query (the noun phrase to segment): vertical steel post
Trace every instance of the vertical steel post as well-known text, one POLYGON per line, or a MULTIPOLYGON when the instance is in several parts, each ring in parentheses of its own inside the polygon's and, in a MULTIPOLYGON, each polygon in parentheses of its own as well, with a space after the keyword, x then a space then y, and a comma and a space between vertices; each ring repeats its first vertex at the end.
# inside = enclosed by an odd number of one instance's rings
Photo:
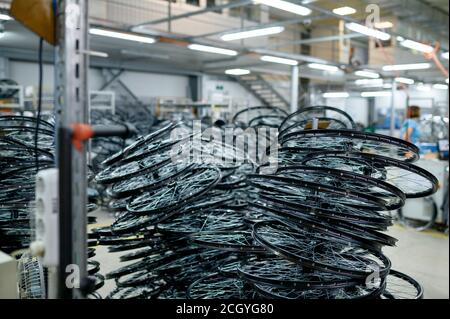
POLYGON ((172 18, 172 0, 169 0, 168 3, 168 33, 171 33, 172 31, 172 20, 171 22, 172 18))
POLYGON ((395 126, 395 101, 396 87, 396 83, 394 79, 392 82, 391 107, 390 110, 390 136, 394 136, 395 126))
POLYGON ((87 187, 86 172, 86 152, 84 148, 80 151, 74 148, 71 142, 71 132, 73 123, 88 123, 88 97, 87 82, 88 56, 84 53, 89 51, 88 42, 88 5, 87 0, 58 0, 56 11, 56 40, 57 38, 55 65, 55 97, 57 136, 57 164, 60 170, 60 209, 60 260, 59 271, 59 288, 58 297, 63 298, 84 298, 81 288, 87 276, 86 264, 87 260, 87 223, 86 210, 87 198, 86 191, 87 187))
POLYGON ((290 109, 291 113, 297 112, 298 106, 299 84, 299 67, 297 66, 292 66, 291 75, 291 94, 290 109))

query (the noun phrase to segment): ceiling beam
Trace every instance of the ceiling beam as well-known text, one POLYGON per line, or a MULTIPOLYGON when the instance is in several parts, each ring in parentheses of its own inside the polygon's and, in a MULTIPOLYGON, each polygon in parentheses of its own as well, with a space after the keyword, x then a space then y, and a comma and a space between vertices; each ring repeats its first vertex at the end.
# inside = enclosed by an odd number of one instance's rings
POLYGON ((319 16, 303 17, 298 17, 286 20, 260 24, 246 27, 242 28, 237 28, 220 31, 213 32, 194 36, 189 37, 190 40, 200 38, 216 36, 223 35, 223 34, 241 32, 264 28, 274 27, 279 26, 286 26, 290 25, 295 24, 310 22, 326 19, 328 17, 325 15, 317 15, 319 16))
MULTIPOLYGON (((322 8, 314 5, 308 4, 302 4, 302 1, 298 0, 292 0, 292 2, 295 2, 300 4, 308 8, 313 11, 319 12, 323 14, 327 15, 330 17, 334 17, 340 20, 347 21, 345 22, 350 22, 361 23, 361 21, 355 19, 348 16, 344 16, 338 15, 327 9, 322 8)), ((402 36, 404 37, 406 35, 399 34, 395 32, 391 32, 385 31, 383 32, 390 34, 394 39, 398 36, 402 36)), ((403 2, 401 3, 405 3, 406 7, 404 8, 406 8, 414 1, 406 0, 397 0, 403 2)), ((448 48, 443 48, 444 52, 448 48)), ((373 3, 373 0, 371 0, 370 3, 373 3)), ((421 9, 425 11, 426 8, 421 9)), ((364 1, 368 2, 368 0, 364 0, 364 1)), ((403 47, 398 46, 400 47, 398 48, 403 48, 403 47)), ((448 23, 448 18, 447 20, 447 25, 448 23)), ((415 39, 410 39, 413 40, 417 40, 415 39)), ((405 48, 407 51, 408 49, 405 48)))
POLYGON ((295 41, 288 41, 271 45, 265 46, 265 48, 269 49, 273 49, 294 45, 302 45, 318 43, 323 42, 337 41, 343 39, 349 39, 356 38, 365 37, 365 36, 359 33, 349 33, 351 34, 338 35, 321 37, 304 39, 299 40, 295 41))
POLYGON ((232 1, 226 4, 222 5, 207 7, 203 9, 182 14, 165 18, 144 22, 130 27, 130 29, 133 29, 149 25, 164 23, 171 21, 188 18, 194 16, 220 10, 227 9, 244 6, 252 4, 254 2, 251 0, 240 0, 238 1, 232 1))

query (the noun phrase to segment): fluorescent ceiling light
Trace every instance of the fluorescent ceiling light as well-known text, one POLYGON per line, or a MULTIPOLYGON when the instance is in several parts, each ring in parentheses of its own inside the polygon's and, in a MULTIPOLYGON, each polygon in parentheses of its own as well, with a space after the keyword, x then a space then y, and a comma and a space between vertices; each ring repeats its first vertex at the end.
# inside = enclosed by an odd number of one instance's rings
POLYGON ((89 54, 91 56, 103 58, 108 58, 109 56, 109 54, 105 52, 97 51, 85 51, 85 53, 89 54))
POLYGON ((287 1, 279 0, 254 0, 252 1, 256 4, 261 4, 265 5, 285 11, 293 13, 304 16, 311 14, 311 10, 307 8, 287 1))
POLYGON ((253 30, 234 33, 226 34, 220 37, 224 41, 230 41, 242 39, 247 38, 257 37, 270 35, 277 34, 283 32, 285 28, 281 26, 275 26, 277 27, 273 27, 258 29, 253 30))
POLYGON ((363 97, 388 97, 392 95, 392 92, 388 91, 376 91, 372 92, 362 92, 361 95, 363 97))
POLYGON ((0 20, 9 21, 7 20, 12 20, 12 16, 11 18, 10 16, 6 14, 1 14, 0 12, 0 20))
POLYGON ((442 58, 449 60, 449 52, 444 52, 446 53, 442 53, 442 58))
POLYGON ((399 77, 395 78, 395 80, 396 82, 410 85, 414 84, 415 81, 412 79, 402 77, 399 77))
POLYGON ((393 27, 393 23, 389 21, 383 21, 379 22, 376 22, 374 23, 374 27, 378 29, 386 29, 391 28, 393 27))
POLYGON ((134 56, 143 58, 158 59, 169 60, 170 58, 170 56, 169 55, 159 54, 154 54, 140 51, 136 51, 123 49, 123 50, 120 51, 121 54, 126 55, 134 56))
POLYGON ((383 70, 386 71, 394 71, 413 70, 427 69, 431 68, 431 64, 429 63, 416 63, 414 64, 407 64, 391 65, 387 65, 383 67, 383 70))
POLYGON ((312 69, 322 70, 324 71, 335 72, 339 71, 339 68, 335 66, 323 64, 314 63, 310 63, 309 65, 308 63, 308 67, 312 69))
POLYGON ((342 15, 342 16, 346 15, 350 15, 356 13, 356 9, 353 8, 348 6, 343 6, 345 7, 336 8, 332 10, 332 12, 338 15, 342 15))
POLYGON ((433 52, 434 48, 430 46, 425 44, 410 40, 405 40, 401 42, 400 41, 400 45, 407 48, 417 51, 423 52, 425 53, 429 53, 433 52))
POLYGON ((375 79, 379 78, 381 76, 378 73, 366 70, 358 70, 360 71, 356 71, 355 74, 357 76, 370 78, 375 79))
POLYGON ((396 40, 400 42, 405 41, 405 38, 401 36, 397 36, 396 39, 396 40))
POLYGON ((444 84, 434 84, 433 87, 434 89, 443 90, 448 90, 448 85, 444 84))
POLYGON ((445 81, 448 85, 449 83, 449 79, 448 77, 445 81))
POLYGON ((359 86, 374 87, 382 87, 383 85, 383 80, 381 79, 360 79, 355 81, 355 84, 359 86))
POLYGON ((288 59, 272 56, 265 55, 260 58, 263 61, 276 63, 280 64, 291 65, 293 66, 298 65, 298 61, 294 60, 288 59))
POLYGON ((250 71, 245 69, 230 69, 225 71, 225 74, 230 75, 234 75, 238 76, 241 75, 245 75, 250 74, 250 71))
POLYGON ((325 98, 347 98, 349 97, 349 93, 345 92, 326 92, 328 93, 324 93, 323 96, 325 98))
POLYGON ((95 28, 91 28, 89 31, 90 34, 108 37, 120 39, 125 40, 138 42, 150 44, 155 43, 155 39, 150 37, 133 34, 129 33, 119 32, 103 29, 95 28))
POLYGON ((392 84, 390 83, 386 83, 385 85, 384 83, 382 87, 385 89, 392 89, 392 84))
POLYGON ((232 56, 236 56, 238 53, 237 51, 226 49, 216 47, 208 46, 197 44, 191 44, 187 46, 189 49, 199 51, 211 53, 226 55, 232 56))
POLYGON ((370 37, 374 37, 379 39, 385 41, 389 40, 391 37, 390 35, 384 32, 373 29, 360 24, 351 22, 346 24, 346 27, 351 30, 368 36, 370 37))

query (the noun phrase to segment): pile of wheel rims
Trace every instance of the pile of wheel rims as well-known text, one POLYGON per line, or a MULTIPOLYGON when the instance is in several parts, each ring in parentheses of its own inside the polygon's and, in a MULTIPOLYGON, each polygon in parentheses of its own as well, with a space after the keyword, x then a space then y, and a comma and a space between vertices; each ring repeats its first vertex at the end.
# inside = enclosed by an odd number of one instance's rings
MULTIPOLYGON (((171 160, 171 154, 178 153, 195 148, 189 138, 174 140, 167 137, 174 124, 139 139, 135 143, 105 161, 106 168, 95 177, 98 183, 109 184, 110 208, 117 211, 117 219, 111 227, 97 230, 104 245, 110 245, 110 251, 124 251, 121 260, 134 262, 109 273, 107 278, 116 280, 117 289, 110 294, 110 298, 263 298, 308 299, 422 298, 423 289, 414 279, 391 268, 391 262, 382 252, 382 247, 395 245, 396 239, 382 233, 393 223, 389 211, 403 207, 406 198, 426 196, 436 192, 438 182, 434 176, 412 164, 418 157, 418 149, 413 145, 399 139, 356 131, 353 120, 344 112, 330 107, 308 108, 290 115, 266 107, 246 109, 236 115, 247 114, 244 120, 233 121, 239 128, 279 126, 277 169, 269 174, 263 169, 265 165, 249 162, 240 166, 191 163, 171 160)), ((200 147, 211 148, 211 143, 204 142, 200 147)))
POLYGON ((28 247, 32 233, 31 225, 34 207, 35 190, 36 158, 39 164, 39 169, 54 167, 53 144, 54 128, 52 123, 39 119, 38 138, 38 147, 35 149, 36 118, 21 116, 0 116, 0 250, 8 252, 28 247))
MULTIPOLYGON (((55 167, 54 121, 52 117, 47 120, 15 115, 0 116, 0 250, 10 253, 23 248, 28 248, 35 231, 34 219, 35 209, 35 178, 37 171, 55 167), (34 146, 37 132, 37 147, 34 146)), ((88 260, 88 273, 95 278, 95 290, 101 287, 104 283, 104 278, 99 274, 100 264, 96 261, 88 260)), ((96 240, 89 240, 88 258, 95 256, 96 240)), ((89 203, 87 209, 89 213, 93 212, 97 207, 94 203, 89 203)), ((88 223, 95 223, 95 216, 88 216, 88 223)), ((40 266, 33 271, 43 272, 39 261, 35 261, 40 266)))

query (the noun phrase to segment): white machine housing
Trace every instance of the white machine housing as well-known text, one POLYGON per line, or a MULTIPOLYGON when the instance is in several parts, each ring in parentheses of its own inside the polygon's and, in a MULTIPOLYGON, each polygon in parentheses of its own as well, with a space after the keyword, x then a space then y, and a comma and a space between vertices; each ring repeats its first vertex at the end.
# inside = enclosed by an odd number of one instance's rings
MULTIPOLYGON (((439 190, 434 194, 432 196, 438 208, 438 214, 436 220, 437 223, 442 223, 444 222, 442 211, 440 208, 443 202, 445 196, 450 196, 446 192, 446 183, 448 183, 448 169, 449 165, 448 161, 436 160, 438 159, 430 160, 420 159, 417 163, 413 163, 425 169, 438 178, 439 182, 439 190)), ((403 208, 403 212, 404 216, 413 219, 424 221, 429 221, 432 214, 432 209, 429 202, 425 201, 422 197, 415 199, 407 199, 404 207, 403 208)))
POLYGON ((36 202, 35 225, 35 240, 30 247, 32 254, 42 258, 43 265, 49 267, 58 265, 59 261, 59 204, 58 197, 59 173, 57 168, 52 168, 39 171, 36 176, 36 202))

